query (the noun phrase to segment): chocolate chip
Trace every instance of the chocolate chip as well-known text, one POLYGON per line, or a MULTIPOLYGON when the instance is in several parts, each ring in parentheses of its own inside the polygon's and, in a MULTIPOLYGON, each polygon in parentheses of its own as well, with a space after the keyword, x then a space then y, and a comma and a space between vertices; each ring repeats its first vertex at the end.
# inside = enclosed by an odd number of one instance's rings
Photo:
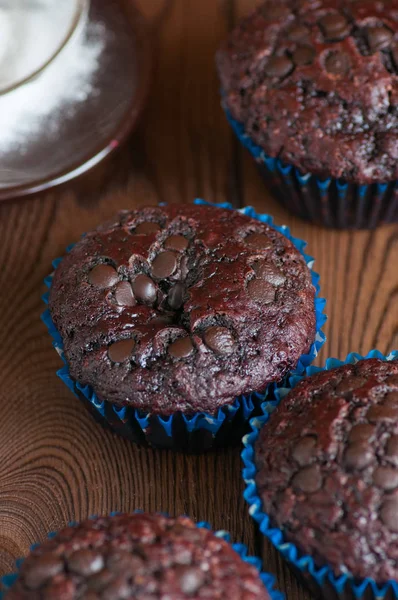
POLYGON ((391 467, 380 466, 373 472, 373 480, 376 485, 386 491, 391 491, 398 487, 398 470, 391 467))
POLYGON ((392 498, 385 501, 382 505, 380 513, 380 517, 383 523, 393 532, 398 532, 398 496, 392 498))
POLYGON ((102 570, 104 566, 104 562, 103 557, 94 550, 86 549, 78 550, 71 554, 67 560, 68 568, 71 571, 81 576, 87 577, 102 570))
POLYGON ((132 307, 136 304, 131 285, 128 281, 122 281, 117 284, 115 291, 115 297, 116 303, 120 306, 128 306, 132 307))
POLYGON ((281 78, 286 76, 293 70, 294 66, 290 59, 285 56, 272 56, 268 61, 265 67, 265 73, 270 77, 276 77, 281 78))
POLYGON ((205 581, 205 575, 203 571, 199 568, 191 567, 178 567, 176 575, 178 580, 180 584, 180 588, 183 594, 190 595, 194 594, 198 591, 205 581))
POLYGON ((376 430, 375 426, 368 424, 359 424, 354 426, 353 426, 349 434, 348 439, 350 443, 361 442, 370 442, 374 437, 376 430))
POLYGON ((254 263, 252 267, 258 277, 266 280, 275 286, 280 286, 286 281, 286 277, 274 266, 270 264, 266 260, 262 260, 254 263))
POLYGON ((351 62, 349 56, 345 53, 340 51, 330 52, 325 61, 325 67, 327 71, 331 74, 338 76, 344 76, 349 71, 351 66, 351 62))
POLYGON ((133 569, 135 573, 145 566, 145 562, 143 558, 139 556, 132 554, 125 550, 114 549, 107 555, 106 562, 107 567, 111 569, 112 573, 121 573, 133 569))
POLYGON ((294 52, 292 56, 293 61, 296 66, 301 66, 308 65, 312 63, 315 57, 315 49, 309 46, 299 46, 294 52))
POLYGON ((263 234, 256 233, 252 233, 247 236, 244 241, 248 245, 257 249, 272 249, 272 243, 270 239, 267 235, 263 234))
POLYGON ((183 284, 179 282, 174 285, 169 291, 167 298, 168 305, 174 310, 180 309, 183 303, 184 294, 185 292, 185 288, 183 284))
POLYGON ((374 458, 374 454, 371 448, 368 447, 365 443, 361 442, 356 442, 348 447, 345 453, 344 459, 347 467, 353 469, 361 470, 365 468, 371 464, 374 458))
POLYGON ((155 284, 151 278, 145 275, 139 274, 135 279, 132 285, 133 292, 136 299, 141 302, 147 304, 151 305, 155 302, 157 294, 157 289, 155 284))
POLYGON ((119 280, 117 272, 112 266, 105 264, 100 264, 92 269, 89 275, 89 280, 91 284, 97 287, 101 288, 105 288, 113 286, 119 280))
POLYGON ((44 584, 49 579, 54 577, 63 570, 63 560, 52 554, 42 554, 41 556, 35 557, 34 562, 31 563, 29 571, 28 568, 25 573, 22 566, 21 574, 26 587, 33 590, 38 588, 44 584))
POLYGON ((214 326, 207 329, 204 333, 204 340, 206 344, 210 349, 216 353, 221 354, 229 354, 233 352, 235 344, 234 338, 232 334, 228 328, 219 326, 214 326))
POLYGON ((191 355, 194 349, 193 343, 189 337, 184 337, 177 340, 170 345, 168 349, 168 353, 173 357, 178 359, 182 358, 186 358, 191 355))
POLYGON ((123 340, 116 342, 109 346, 108 351, 108 355, 111 361, 117 363, 121 363, 130 358, 133 348, 134 350, 135 343, 134 339, 129 339, 123 340))
POLYGON ((304 466, 309 464, 314 455, 314 451, 316 444, 316 438, 312 436, 304 436, 294 447, 292 453, 293 458, 300 466, 304 466))
POLYGON ((394 408, 394 407, 379 405, 371 406, 367 412, 367 417, 370 421, 375 423, 384 421, 387 422, 394 422, 398 417, 398 407, 394 408))
POLYGON ((344 377, 336 387, 336 392, 341 393, 347 393, 353 390, 361 387, 367 383, 367 379, 356 376, 351 376, 349 377, 344 377))
POLYGON ((292 41, 297 42, 302 40, 308 37, 309 33, 309 29, 305 26, 299 23, 295 24, 294 24, 288 29, 287 34, 288 39, 292 41))
POLYGON ((169 325, 174 323, 175 318, 173 314, 169 313, 163 313, 165 314, 160 314, 152 319, 151 319, 150 323, 151 325, 155 324, 161 326, 163 329, 164 325, 169 325))
POLYGON ((320 19, 319 24, 321 28, 326 39, 331 40, 336 40, 341 38, 348 33, 348 28, 347 30, 348 23, 346 19, 343 15, 334 13, 326 15, 320 19))
POLYGON ((188 248, 189 242, 184 236, 178 235, 173 235, 171 236, 165 240, 164 245, 165 248, 171 250, 175 250, 181 252, 182 252, 188 248))
POLYGON ((398 435, 391 435, 389 439, 388 440, 386 448, 386 459, 390 462, 395 463, 398 467, 398 435))
POLYGON ((385 27, 379 26, 380 27, 369 28, 367 32, 368 41, 370 49, 374 52, 382 49, 389 45, 390 41, 393 36, 392 31, 385 27))
POLYGON ((74 600, 76 596, 76 587, 74 582, 70 579, 66 579, 66 576, 62 575, 58 575, 55 579, 48 583, 45 587, 40 593, 40 600, 74 600))
POLYGON ((87 582, 87 586, 92 590, 101 591, 106 585, 112 581, 115 575, 110 569, 105 568, 88 578, 87 582))
POLYGON ((313 465, 311 466, 305 467, 299 471, 293 478, 292 484, 301 491, 307 493, 313 493, 319 490, 322 486, 322 478, 319 467, 318 465, 313 465))
POLYGON ((175 253, 170 251, 166 251, 159 254, 154 260, 152 264, 152 273, 154 277, 161 279, 166 278, 172 275, 175 271, 177 267, 177 259, 175 253))
POLYGON ((249 281, 247 288, 248 293, 252 300, 257 303, 262 305, 271 304, 275 299, 275 295, 276 293, 274 287, 267 281, 260 279, 253 279, 249 281))
POLYGON ((136 227, 133 234, 142 235, 154 233, 155 233, 161 230, 161 228, 159 224, 152 222, 143 222, 136 227))

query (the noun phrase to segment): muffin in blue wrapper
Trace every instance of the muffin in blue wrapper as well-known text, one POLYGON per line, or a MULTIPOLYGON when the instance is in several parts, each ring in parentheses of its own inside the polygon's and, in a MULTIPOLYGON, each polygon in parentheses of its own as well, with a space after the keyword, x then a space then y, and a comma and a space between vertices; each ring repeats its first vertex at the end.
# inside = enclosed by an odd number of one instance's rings
POLYGON ((251 420, 252 432, 244 437, 243 474, 246 485, 244 496, 249 505, 249 512, 258 524, 262 534, 270 540, 302 583, 308 587, 314 597, 335 600, 398 599, 398 576, 396 554, 398 537, 398 350, 385 356, 375 349, 364 356, 354 353, 348 355, 345 361, 329 358, 324 368, 309 367, 304 376, 291 376, 285 389, 276 389, 274 400, 263 404, 263 416, 251 420), (269 451, 273 442, 274 451, 269 451))
POLYGON ((46 542, 32 546, 30 555, 25 559, 17 560, 17 572, 3 577, 0 581, 0 599, 22 600, 30 598, 82 598, 94 593, 108 598, 187 597, 201 597, 202 587, 207 592, 207 597, 234 598, 266 600, 283 600, 283 595, 274 588, 274 577, 262 571, 261 560, 248 555, 247 547, 242 544, 231 544, 229 534, 224 531, 212 532, 209 524, 202 522, 196 524, 187 517, 172 518, 162 514, 136 512, 132 514, 113 513, 108 517, 93 517, 79 524, 73 523, 58 533, 50 533, 46 542), (209 563, 214 560, 209 570, 209 563))
POLYGON ((328 178, 322 179, 311 173, 301 173, 299 169, 290 164, 283 163, 280 159, 267 156, 263 149, 255 144, 245 132, 243 124, 233 119, 229 111, 225 108, 226 116, 241 143, 249 150, 256 161, 257 167, 273 196, 288 210, 298 217, 329 228, 348 229, 373 229, 384 223, 398 222, 398 192, 397 181, 367 185, 361 185, 334 178, 328 178))
MULTIPOLYGON (((108 401, 105 393, 99 398, 92 385, 79 383, 79 377, 73 377, 65 354, 63 337, 54 323, 50 311, 46 310, 42 317, 53 340, 54 346, 66 365, 57 373, 71 391, 80 399, 100 423, 126 438, 140 444, 189 452, 200 452, 211 449, 239 443, 243 435, 247 431, 249 419, 260 412, 260 407, 270 389, 277 384, 281 377, 275 378, 275 383, 261 388, 262 392, 238 395, 232 402, 220 403, 218 408, 213 412, 204 410, 194 411, 175 410, 170 414, 164 414, 161 410, 151 411, 140 409, 140 403, 134 405, 126 403, 122 405, 112 398, 108 401)), ((315 315, 316 327, 315 337, 308 353, 300 356, 291 370, 296 373, 302 373, 307 366, 311 364, 326 338, 321 330, 326 318, 323 312, 325 301, 319 297, 319 277, 312 269, 314 260, 304 253, 305 243, 291 236, 288 227, 276 227, 269 215, 257 215, 252 208, 248 207, 234 213, 249 217, 272 228, 285 237, 278 236, 279 244, 285 238, 290 241, 303 257, 310 270, 312 283, 316 291, 313 310, 315 315)), ((184 207, 184 211, 194 211, 203 206, 211 206, 223 209, 225 219, 230 220, 229 211, 234 209, 228 204, 212 205, 198 199, 190 209, 184 207)), ((144 215, 147 221, 154 210, 159 217, 164 207, 153 209, 142 209, 147 211, 144 215)), ((54 273, 44 280, 47 286, 51 291, 54 273)), ((230 341, 224 326, 210 329, 221 330, 225 340, 230 341)), ((131 213, 123 213, 121 218, 130 219, 132 213, 142 215, 136 211, 131 213)), ((55 270, 62 263, 62 259, 56 259, 53 263, 55 270)), ((181 244, 181 236, 168 236, 166 241, 172 238, 181 244)), ((47 305, 49 301, 49 292, 43 298, 47 305)), ((206 342, 214 348, 214 339, 206 342)), ((71 245, 66 251, 70 253, 75 246, 71 245)), ((189 345, 202 343, 195 338, 194 342, 189 345)), ((148 235, 158 235, 155 231, 148 235)), ((85 297, 85 303, 91 302, 85 297)), ((128 284, 123 280, 123 287, 128 284)))
POLYGON ((368 5, 366 11, 360 3, 329 2, 322 0, 310 6, 305 2, 266 0, 250 15, 241 21, 222 45, 217 55, 217 63, 221 84, 222 104, 232 128, 240 141, 251 153, 272 194, 290 211, 301 218, 331 228, 374 228, 380 224, 398 222, 398 170, 396 158, 397 100, 388 90, 395 90, 398 67, 395 39, 398 32, 397 22, 392 17, 393 3, 368 5))

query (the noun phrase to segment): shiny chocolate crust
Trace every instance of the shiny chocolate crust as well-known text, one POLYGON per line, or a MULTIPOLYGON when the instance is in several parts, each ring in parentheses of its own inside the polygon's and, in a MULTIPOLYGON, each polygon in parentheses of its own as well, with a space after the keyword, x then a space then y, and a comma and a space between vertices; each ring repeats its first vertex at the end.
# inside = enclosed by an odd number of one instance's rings
POLYGON ((239 24, 218 52, 217 61, 225 102, 233 117, 244 124, 247 134, 271 156, 298 167, 304 173, 310 172, 323 177, 335 177, 362 184, 395 180, 398 176, 398 0, 267 0, 251 15, 239 24))
POLYGON ((49 306, 52 318, 62 337, 71 376, 82 385, 91 385, 99 398, 118 405, 128 405, 156 414, 188 413, 202 411, 212 413, 242 394, 263 390, 269 382, 278 381, 297 364, 299 357, 308 351, 315 336, 314 288, 311 282, 311 274, 302 256, 289 240, 268 225, 231 210, 191 205, 173 205, 119 213, 115 220, 86 235, 62 261, 56 270, 50 292, 49 306))
POLYGON ((364 359, 354 365, 347 365, 320 372, 303 380, 287 395, 261 431, 255 446, 256 480, 264 511, 270 515, 272 525, 281 528, 286 539, 294 543, 306 554, 311 555, 319 566, 329 565, 337 575, 348 572, 358 579, 370 578, 381 584, 389 580, 398 580, 398 361, 384 361, 377 359, 364 359))
POLYGON ((142 513, 98 518, 86 521, 76 526, 66 528, 34 550, 23 563, 17 580, 6 596, 6 600, 155 600, 165 599, 182 600, 188 599, 269 600, 269 595, 261 580, 257 569, 242 560, 229 544, 204 528, 198 528, 188 517, 170 518, 155 514, 142 513))

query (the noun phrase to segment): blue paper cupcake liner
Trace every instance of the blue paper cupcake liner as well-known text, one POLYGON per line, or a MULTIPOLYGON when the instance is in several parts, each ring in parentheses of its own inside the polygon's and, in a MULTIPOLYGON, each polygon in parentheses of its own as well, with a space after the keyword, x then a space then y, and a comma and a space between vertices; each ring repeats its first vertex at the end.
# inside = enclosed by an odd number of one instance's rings
MULTIPOLYGON (((197 453, 212 449, 239 444, 243 436, 247 431, 250 418, 261 413, 261 404, 276 384, 272 384, 262 393, 254 393, 236 398, 233 404, 220 408, 215 415, 200 412, 189 416, 179 412, 170 416, 154 415, 140 411, 132 407, 119 408, 109 402, 99 400, 91 386, 82 386, 71 378, 64 352, 62 339, 53 322, 48 308, 41 316, 53 340, 53 344, 64 363, 64 367, 56 373, 68 387, 85 405, 93 415, 103 426, 108 427, 120 435, 138 444, 187 452, 197 453)), ((305 242, 292 236, 287 226, 275 226, 272 217, 265 214, 257 214, 251 206, 240 210, 242 214, 259 220, 272 226, 290 240, 301 253, 311 271, 312 281, 316 291, 315 307, 316 315, 316 336, 309 353, 301 356, 294 373, 299 375, 313 362, 326 338, 322 330, 326 317, 323 312, 326 301, 319 297, 319 275, 313 271, 314 259, 304 252, 305 242)), ((230 203, 214 204, 195 199, 195 204, 204 204, 234 210, 230 203)), ((46 287, 51 288, 53 274, 45 279, 46 287)), ((60 263, 63 258, 58 258, 53 261, 54 270, 60 263)), ((43 297, 44 302, 48 305, 49 291, 43 297)), ((67 248, 67 253, 73 248, 73 244, 67 248)))
MULTIPOLYGON (((270 574, 262 571, 262 561, 258 557, 250 556, 247 548, 244 544, 236 543, 231 544, 230 534, 223 530, 213 532, 215 536, 225 541, 231 545, 233 549, 241 558, 245 562, 255 567, 259 573, 262 582, 272 600, 284 600, 284 595, 274 588, 275 578, 270 574)), ((16 560, 16 572, 3 576, 0 580, 0 600, 4 600, 7 591, 11 588, 18 578, 19 571, 25 559, 21 558, 16 560)), ((196 523, 196 527, 212 530, 211 525, 203 521, 196 523)), ((57 535, 57 532, 51 532, 47 534, 47 538, 51 539, 57 535)), ((40 544, 35 543, 30 547, 30 551, 34 551, 40 544)), ((72 522, 67 525, 71 527, 78 525, 77 522, 72 522)), ((113 512, 109 516, 116 516, 119 512, 113 512)), ((133 511, 138 513, 143 511, 133 511)), ((95 518, 94 516, 89 518, 95 518)))
POLYGON ((252 140, 245 132, 244 125, 233 118, 229 110, 223 106, 228 120, 234 132, 244 147, 248 149, 254 158, 261 174, 264 178, 272 194, 285 208, 301 218, 329 228, 350 229, 372 229, 383 223, 398 222, 398 181, 365 185, 359 185, 332 178, 321 179, 310 173, 303 174, 294 166, 284 163, 279 159, 268 156, 262 148, 256 144, 252 140))
POLYGON ((307 587, 315 598, 324 598, 328 600, 398 600, 398 581, 389 581, 383 585, 378 585, 373 579, 356 580, 350 573, 336 576, 331 568, 327 565, 317 566, 311 556, 303 553, 293 544, 284 540, 283 530, 272 527, 270 516, 263 511, 261 498, 258 493, 255 478, 257 471, 254 458, 255 453, 254 446, 261 429, 267 422, 272 412, 286 394, 293 388, 305 377, 346 364, 353 364, 365 358, 378 358, 384 360, 398 359, 398 351, 393 351, 386 356, 376 350, 372 350, 365 357, 355 353, 350 353, 344 361, 329 357, 324 368, 310 366, 306 369, 306 373, 300 376, 294 375, 288 379, 288 387, 275 390, 275 400, 271 402, 266 402, 262 404, 263 416, 254 418, 250 422, 252 431, 243 438, 244 449, 242 455, 244 465, 243 476, 246 486, 244 493, 244 497, 249 506, 249 513, 258 524, 262 534, 267 537, 280 553, 299 580, 307 587))

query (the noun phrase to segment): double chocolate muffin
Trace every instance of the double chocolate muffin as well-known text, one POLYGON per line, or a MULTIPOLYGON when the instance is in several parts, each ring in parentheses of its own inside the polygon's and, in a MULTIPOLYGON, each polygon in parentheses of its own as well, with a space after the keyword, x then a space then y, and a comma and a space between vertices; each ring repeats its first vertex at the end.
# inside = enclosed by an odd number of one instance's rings
POLYGON ((90 385, 99 398, 118 406, 131 406, 153 414, 169 415, 179 411, 190 414, 200 411, 212 414, 242 394, 263 390, 270 382, 279 381, 309 349, 314 340, 316 324, 314 304, 315 290, 311 282, 311 274, 301 254, 288 239, 266 224, 233 211, 204 206, 174 205, 122 212, 111 222, 86 235, 61 262, 55 272, 50 290, 49 307, 53 321, 63 340, 64 351, 72 379, 82 385, 90 385))
MULTIPOLYGON (((316 175, 319 179, 342 179, 357 186, 374 183, 385 184, 397 180, 398 171, 398 1, 345 0, 267 0, 234 30, 218 52, 217 61, 225 105, 233 118, 243 125, 246 135, 270 157, 279 159, 285 164, 294 166, 304 174, 316 175)), ((310 202, 326 203, 326 188, 331 212, 339 210, 338 200, 343 198, 351 211, 339 225, 366 226, 366 222, 358 224, 354 217, 368 215, 369 219, 377 208, 371 202, 382 203, 379 219, 398 220, 398 207, 391 198, 392 190, 387 191, 321 186, 321 191, 307 179, 302 180, 290 171, 282 186, 291 199, 283 198, 292 210, 310 218, 317 212, 310 202)))
POLYGON ((32 551, 22 565, 17 580, 6 595, 6 600, 114 600, 198 599, 270 600, 270 596, 261 579, 257 569, 243 560, 228 543, 207 529, 197 527, 189 518, 181 517, 175 519, 153 514, 126 514, 93 519, 64 529, 53 538, 32 551))
POLYGON ((235 119, 245 123, 246 133, 270 155, 295 165, 303 171, 363 183, 393 180, 398 176, 398 0, 355 1, 267 0, 259 9, 240 24, 218 53, 218 65, 226 103, 235 119))
POLYGON ((329 565, 336 575, 347 573, 357 580, 369 578, 381 585, 389 580, 398 581, 398 360, 365 359, 359 362, 320 372, 304 379, 288 394, 263 428, 255 445, 256 484, 265 512, 270 515, 271 525, 281 529, 286 540, 294 543, 304 553, 312 556, 318 566, 329 565))

